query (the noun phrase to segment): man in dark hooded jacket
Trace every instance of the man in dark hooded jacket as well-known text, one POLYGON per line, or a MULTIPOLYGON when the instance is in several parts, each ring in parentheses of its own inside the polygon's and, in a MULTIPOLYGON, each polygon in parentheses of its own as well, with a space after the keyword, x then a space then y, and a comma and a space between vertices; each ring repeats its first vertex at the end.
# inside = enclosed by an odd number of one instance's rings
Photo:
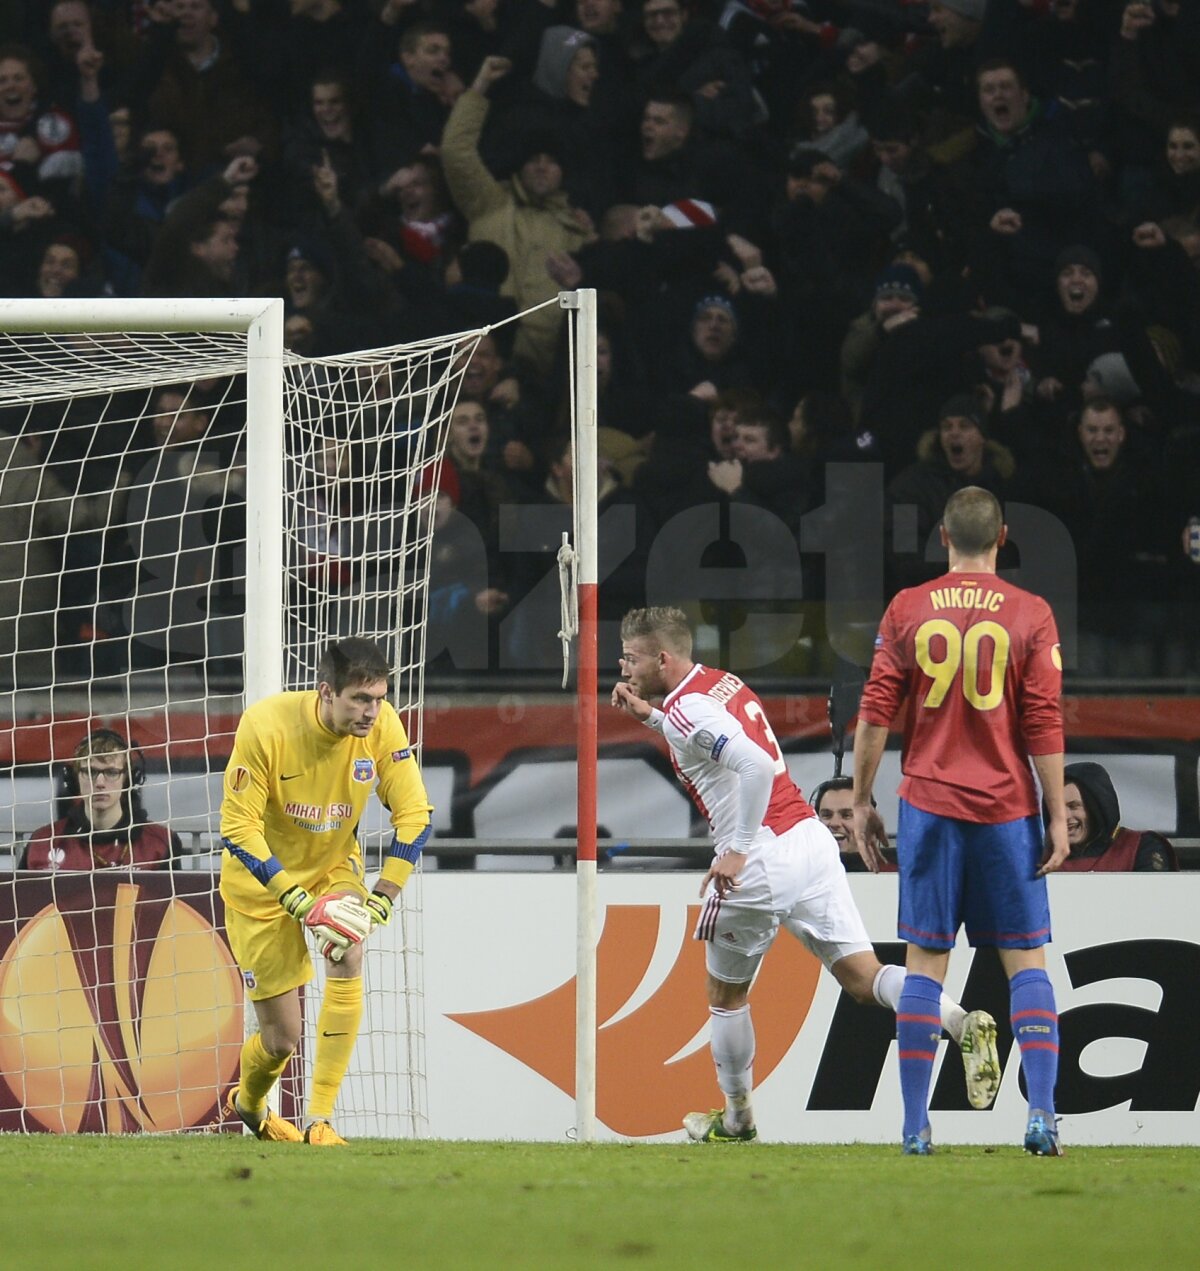
POLYGON ((1137 831, 1121 826, 1119 800, 1109 774, 1103 766, 1094 762, 1080 762, 1065 766, 1064 775, 1070 857, 1060 866, 1063 870, 1081 872, 1174 871, 1180 869, 1174 849, 1166 838, 1154 831, 1137 831))

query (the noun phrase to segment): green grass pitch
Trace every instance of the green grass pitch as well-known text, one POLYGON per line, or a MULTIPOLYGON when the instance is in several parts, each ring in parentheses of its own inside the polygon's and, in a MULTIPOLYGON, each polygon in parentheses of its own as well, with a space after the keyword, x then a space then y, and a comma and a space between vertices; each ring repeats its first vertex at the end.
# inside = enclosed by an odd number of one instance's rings
POLYGON ((1029 1159, 1015 1147, 944 1147, 933 1158, 903 1158, 896 1147, 784 1145, 597 1145, 360 1140, 341 1150, 261 1143, 240 1136, 108 1137, 0 1136, 0 1264, 15 1268, 137 1271, 141 1268, 360 1271, 378 1268, 578 1268, 865 1269, 967 1267, 972 1271, 1200 1268, 1200 1148, 1069 1148, 1064 1159, 1029 1159))

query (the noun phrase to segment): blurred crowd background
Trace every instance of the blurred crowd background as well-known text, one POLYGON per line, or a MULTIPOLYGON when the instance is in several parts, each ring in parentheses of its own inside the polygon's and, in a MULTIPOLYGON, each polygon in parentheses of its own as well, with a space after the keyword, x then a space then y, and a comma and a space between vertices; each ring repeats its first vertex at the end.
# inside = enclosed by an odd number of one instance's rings
MULTIPOLYGON (((602 617, 641 603, 693 601, 705 652, 731 666, 825 679, 847 649, 830 618, 869 631, 892 591, 940 570, 930 543, 947 496, 964 483, 992 488, 1020 528, 1005 564, 1035 571, 1069 614, 1068 668, 1112 681, 1194 678, 1200 558, 1200 3, 1103 0, 697 0, 227 0, 10 0, 0 17, 0 292, 9 296, 284 296, 288 348, 318 357, 497 324, 469 360, 440 478, 426 650, 432 669, 471 674, 553 667, 558 657, 554 558, 572 494, 564 314, 552 305, 514 323, 511 316, 578 286, 598 289, 602 617)), ((0 413, 0 504, 11 511, 0 530, 0 678, 17 685, 168 660, 129 639, 127 599, 153 570, 138 530, 164 465, 193 482, 220 475, 202 528, 214 558, 237 532, 243 412, 228 384, 199 380, 160 391, 142 407, 137 444, 105 427, 35 428, 23 412, 0 413), (40 611, 40 630, 15 621, 17 608, 40 611)), ((325 486, 311 497, 321 588, 353 589, 361 539, 361 483, 334 420, 325 486)), ((210 620, 237 618, 238 596, 208 596, 210 620)), ((237 650, 214 638, 217 662, 237 650)))

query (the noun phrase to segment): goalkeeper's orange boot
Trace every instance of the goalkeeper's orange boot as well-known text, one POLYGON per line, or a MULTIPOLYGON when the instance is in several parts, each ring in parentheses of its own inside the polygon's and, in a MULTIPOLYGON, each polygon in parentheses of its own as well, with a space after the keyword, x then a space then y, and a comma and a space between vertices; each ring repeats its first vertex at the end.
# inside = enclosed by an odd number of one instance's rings
POLYGON ((303 1135, 304 1143, 316 1146, 346 1146, 348 1142, 336 1132, 328 1121, 322 1120, 316 1120, 309 1124, 303 1135))
POLYGON ((225 1104, 225 1111, 228 1116, 239 1118, 260 1141, 301 1142, 305 1138, 297 1127, 268 1109, 262 1116, 243 1111, 237 1103, 238 1086, 234 1086, 229 1092, 225 1104))

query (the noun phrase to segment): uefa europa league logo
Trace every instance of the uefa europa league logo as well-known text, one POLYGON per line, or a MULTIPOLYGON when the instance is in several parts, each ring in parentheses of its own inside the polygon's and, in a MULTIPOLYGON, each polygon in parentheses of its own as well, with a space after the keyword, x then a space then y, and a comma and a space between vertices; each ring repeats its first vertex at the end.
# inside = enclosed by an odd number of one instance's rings
POLYGON ((58 1133, 172 1131, 214 1121, 221 1091, 236 1071, 243 1035, 242 985, 224 939, 202 915, 180 898, 146 898, 136 883, 117 883, 102 890, 98 880, 94 897, 85 890, 43 908, 24 924, 0 961, 0 1073, 23 1108, 29 1127, 58 1133))

